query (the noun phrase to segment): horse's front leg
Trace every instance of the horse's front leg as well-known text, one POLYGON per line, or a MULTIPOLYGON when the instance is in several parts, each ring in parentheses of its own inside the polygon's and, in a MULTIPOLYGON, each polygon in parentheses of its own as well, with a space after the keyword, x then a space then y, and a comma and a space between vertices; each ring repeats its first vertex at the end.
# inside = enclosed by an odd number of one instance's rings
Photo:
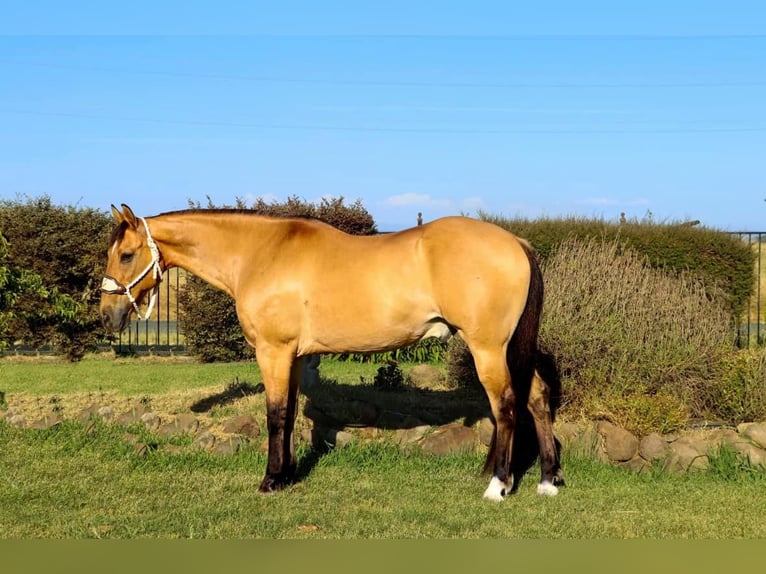
POLYGON ((302 358, 296 358, 292 351, 263 346, 258 346, 257 351, 258 362, 262 372, 265 389, 267 413, 267 426, 269 437, 267 471, 258 491, 266 493, 278 490, 291 483, 294 477, 297 465, 294 447, 293 434, 298 405, 298 393, 302 376, 302 358))

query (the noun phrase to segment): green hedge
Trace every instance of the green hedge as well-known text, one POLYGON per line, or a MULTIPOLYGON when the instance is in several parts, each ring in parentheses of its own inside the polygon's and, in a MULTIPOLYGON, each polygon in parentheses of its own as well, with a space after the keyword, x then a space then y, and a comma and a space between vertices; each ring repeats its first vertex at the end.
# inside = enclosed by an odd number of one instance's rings
POLYGON ((543 260, 550 258, 565 240, 571 238, 585 239, 594 238, 606 241, 616 240, 622 245, 645 257, 652 267, 677 272, 687 272, 700 279, 710 292, 719 289, 723 291, 728 311, 735 317, 741 317, 747 306, 755 284, 755 254, 747 244, 729 233, 691 224, 658 223, 632 220, 621 223, 612 223, 599 219, 574 218, 529 220, 525 219, 508 219, 482 214, 483 219, 494 223, 530 241, 543 260))
POLYGON ((98 316, 99 284, 103 271, 108 238, 113 222, 110 215, 95 209, 53 205, 48 195, 37 198, 18 198, 14 200, 0 200, 0 232, 8 242, 5 265, 29 277, 36 277, 39 284, 35 289, 27 290, 13 302, 14 321, 6 324, 6 342, 20 341, 35 348, 51 345, 71 359, 81 358, 84 353, 94 348, 104 334, 98 316))

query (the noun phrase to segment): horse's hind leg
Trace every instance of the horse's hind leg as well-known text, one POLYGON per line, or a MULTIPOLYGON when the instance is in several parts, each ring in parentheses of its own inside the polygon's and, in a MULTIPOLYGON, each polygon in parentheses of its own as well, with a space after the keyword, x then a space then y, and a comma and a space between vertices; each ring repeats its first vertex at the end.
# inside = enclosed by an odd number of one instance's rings
POLYGON ((483 496, 487 499, 500 501, 510 491, 513 484, 513 478, 510 472, 511 449, 515 422, 515 398, 510 382, 510 375, 506 362, 504 349, 498 349, 494 352, 473 351, 478 376, 487 394, 495 423, 492 442, 484 470, 492 470, 492 478, 483 496))
POLYGON ((266 474, 259 488, 259 492, 271 492, 281 489, 293 480, 296 468, 296 460, 293 439, 293 433, 298 404, 298 392, 302 376, 302 358, 295 359, 292 354, 259 347, 257 351, 259 363, 264 379, 267 408, 267 424, 269 436, 268 445, 268 461, 266 474))
POLYGON ((550 405, 550 388, 536 370, 532 380, 528 403, 528 408, 533 417, 540 451, 541 475, 541 481, 538 485, 537 490, 538 494, 552 496, 558 494, 557 485, 563 485, 563 478, 552 426, 552 417, 550 405))

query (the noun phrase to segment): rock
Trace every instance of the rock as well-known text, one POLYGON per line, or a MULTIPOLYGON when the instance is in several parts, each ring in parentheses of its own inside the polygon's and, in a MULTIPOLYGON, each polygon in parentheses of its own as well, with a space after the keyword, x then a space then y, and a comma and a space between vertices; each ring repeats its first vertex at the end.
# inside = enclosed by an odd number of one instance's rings
POLYGON ((601 443, 602 443, 601 437, 596 431, 591 428, 585 428, 578 433, 571 441, 568 447, 569 452, 576 455, 588 457, 594 457, 599 460, 604 461, 608 460, 601 443))
POLYGON ((709 438, 710 442, 714 445, 718 447, 722 445, 727 445, 731 447, 741 442, 749 442, 732 429, 721 429, 712 433, 709 438))
POLYGON ((148 412, 141 415, 140 420, 147 428, 151 430, 155 430, 159 428, 161 423, 161 419, 156 413, 152 412, 148 412))
POLYGON ((245 442, 243 438, 235 435, 223 440, 217 441, 213 447, 211 452, 216 455, 223 456, 231 456, 237 453, 245 442))
POLYGON ((181 433, 185 433, 194 434, 199 427, 199 420, 193 415, 189 413, 183 413, 178 415, 175 422, 178 428, 181 433))
POLYGON ((48 413, 41 419, 30 424, 28 428, 39 430, 46 430, 60 425, 63 421, 62 417, 56 413, 48 413))
POLYGON ((160 436, 167 438, 184 434, 194 434, 199 426, 199 421, 191 414, 184 413, 179 415, 173 420, 159 427, 157 431, 160 436))
POLYGON ((707 454, 707 445, 702 445, 692 440, 685 440, 683 437, 670 445, 669 455, 666 459, 663 469, 667 472, 678 474, 682 474, 694 469, 705 469, 709 467, 709 462, 707 454))
POLYGON ((111 421, 114 417, 114 411, 113 407, 109 406, 102 406, 97 409, 97 416, 101 418, 105 421, 111 421))
POLYGON ((562 422, 564 423, 557 424, 555 428, 555 435, 561 442, 563 447, 569 446, 577 437, 581 431, 580 426, 574 423, 568 422, 562 422))
POLYGON ((147 407, 139 403, 117 417, 115 421, 117 424, 124 425, 129 425, 141 421, 141 417, 148 412, 147 407))
POLYGON ((230 434, 236 434, 245 436, 251 438, 259 437, 261 430, 256 418, 251 415, 241 415, 232 418, 223 423, 223 431, 230 434))
POLYGON ((633 434, 626 430, 607 422, 601 422, 598 426, 598 431, 604 438, 604 444, 607 457, 612 461, 623 462, 630 460, 638 453, 639 441, 633 434))
POLYGON ((429 425, 422 425, 411 428, 397 430, 394 435, 394 440, 396 444, 402 447, 406 447, 411 446, 421 440, 431 428, 429 425))
POLYGON ((628 470, 638 473, 642 472, 650 467, 649 463, 646 460, 639 456, 636 456, 630 460, 625 462, 619 463, 619 466, 628 470))
POLYGON ((648 462, 652 462, 658 460, 664 460, 669 451, 668 443, 657 433, 651 433, 640 440, 639 445, 639 454, 642 459, 648 462))
POLYGON ((761 448, 766 448, 766 423, 756 423, 750 425, 745 428, 741 435, 747 438, 761 448))
POLYGON ((446 380, 446 376, 442 369, 432 365, 425 364, 421 364, 413 367, 410 371, 407 377, 410 384, 418 388, 425 389, 437 389, 444 388, 446 380))
POLYGON ((18 428, 24 428, 26 425, 26 419, 23 414, 15 414, 8 419, 9 424, 18 428))
POLYGON ((766 451, 751 443, 741 442, 733 445, 733 448, 739 455, 748 460, 749 463, 753 466, 758 466, 766 468, 766 451))
POLYGON ((430 454, 439 455, 444 455, 470 452, 475 448, 476 438, 476 432, 471 428, 458 423, 453 423, 437 428, 434 432, 423 439, 420 444, 423 451, 430 454))
POLYGON ((346 446, 352 443, 355 439, 354 435, 346 431, 339 430, 335 432, 331 437, 330 444, 337 448, 346 446))
POLYGON ((480 420, 478 427, 478 434, 480 443, 486 446, 490 446, 493 438, 495 426, 494 423, 490 417, 485 417, 480 420))
POLYGON ((216 438, 211 432, 207 431, 203 431, 197 435, 192 444, 193 447, 200 449, 207 450, 211 450, 214 446, 216 442, 216 438))
POLYGON ((98 416, 98 412, 99 408, 97 405, 91 405, 84 408, 76 415, 76 420, 82 423, 86 423, 92 419, 98 416))

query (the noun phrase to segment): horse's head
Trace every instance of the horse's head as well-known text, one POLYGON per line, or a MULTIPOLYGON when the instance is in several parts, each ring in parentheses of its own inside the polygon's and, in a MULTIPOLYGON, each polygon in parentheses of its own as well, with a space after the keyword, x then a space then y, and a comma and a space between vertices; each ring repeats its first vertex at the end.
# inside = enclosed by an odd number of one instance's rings
POLYGON ((111 235, 105 276, 102 281, 101 290, 100 314, 105 327, 111 330, 122 331, 126 326, 133 310, 141 320, 139 305, 150 291, 152 295, 146 317, 148 318, 154 304, 158 286, 162 276, 161 257, 145 219, 136 217, 130 208, 123 204, 121 212, 113 205, 111 209, 117 225, 111 235))

